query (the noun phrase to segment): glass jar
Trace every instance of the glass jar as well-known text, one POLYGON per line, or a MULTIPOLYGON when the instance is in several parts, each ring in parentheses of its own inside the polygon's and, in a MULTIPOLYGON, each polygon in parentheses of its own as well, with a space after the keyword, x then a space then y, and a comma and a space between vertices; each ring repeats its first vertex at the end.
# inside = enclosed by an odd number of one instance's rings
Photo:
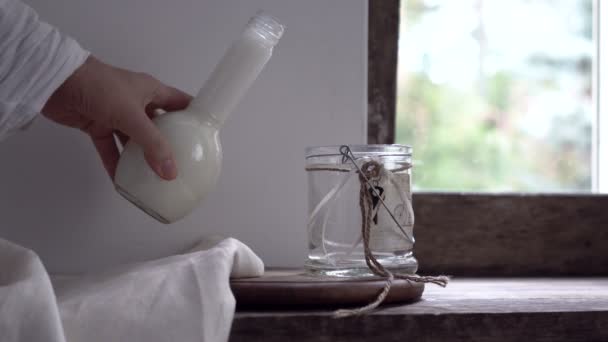
POLYGON ((308 232, 309 252, 305 267, 308 273, 323 275, 348 277, 373 275, 367 266, 364 250, 363 223, 368 222, 369 232, 368 245, 375 258, 389 271, 403 273, 416 273, 418 264, 412 253, 414 243, 413 232, 414 219, 411 188, 412 148, 404 145, 351 145, 349 146, 333 146, 311 147, 306 150, 306 168, 308 175, 308 199, 309 207, 308 232), (363 215, 369 216, 366 220, 361 219, 363 215), (345 154, 345 147, 351 154, 345 154), (361 172, 368 177, 361 177, 361 172))

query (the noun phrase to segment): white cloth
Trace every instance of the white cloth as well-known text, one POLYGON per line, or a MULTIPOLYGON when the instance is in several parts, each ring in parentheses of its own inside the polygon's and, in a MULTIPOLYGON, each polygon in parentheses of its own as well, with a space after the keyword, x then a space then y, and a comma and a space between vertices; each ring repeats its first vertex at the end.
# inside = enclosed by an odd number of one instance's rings
POLYGON ((55 28, 46 23, 39 20, 35 11, 18 0, 0 0, 0 140, 27 125, 41 110, 54 91, 85 61, 89 53, 81 48, 77 42, 71 38, 62 34, 55 28))
POLYGON ((144 342, 191 341, 214 342, 227 341, 235 309, 235 301, 229 286, 229 278, 261 276, 264 271, 263 263, 248 247, 237 240, 229 238, 215 244, 216 240, 207 240, 188 253, 122 267, 105 273, 75 277, 52 277, 52 283, 35 253, 24 248, 0 239, 0 342, 22 341, 27 342, 105 342, 114 341, 144 342))

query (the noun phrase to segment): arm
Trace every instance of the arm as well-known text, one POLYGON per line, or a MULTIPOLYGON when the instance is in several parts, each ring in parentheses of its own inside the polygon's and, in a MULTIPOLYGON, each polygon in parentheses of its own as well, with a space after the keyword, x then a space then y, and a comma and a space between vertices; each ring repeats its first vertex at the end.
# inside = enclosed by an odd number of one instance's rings
POLYGON ((29 123, 42 109, 47 100, 51 95, 86 59, 89 53, 81 48, 76 41, 60 34, 58 30, 47 24, 38 20, 37 14, 29 7, 17 0, 0 0, 0 139, 4 138, 29 123))
POLYGON ((21 128, 41 112, 48 118, 62 125, 79 129, 89 135, 109 175, 113 178, 120 154, 114 139, 115 132, 124 140, 129 138, 142 147, 148 164, 162 178, 170 180, 178 176, 172 151, 168 143, 151 121, 156 109, 172 111, 183 109, 190 103, 191 96, 166 85, 146 74, 133 72, 108 65, 91 56, 72 39, 63 35, 49 25, 39 21, 34 11, 17 0, 0 0, 0 139, 21 128))

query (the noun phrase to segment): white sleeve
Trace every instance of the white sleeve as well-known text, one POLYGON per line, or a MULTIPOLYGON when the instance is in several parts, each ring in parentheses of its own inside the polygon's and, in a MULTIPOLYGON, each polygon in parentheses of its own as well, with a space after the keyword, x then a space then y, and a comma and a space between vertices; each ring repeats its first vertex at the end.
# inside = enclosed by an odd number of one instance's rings
POLYGON ((55 90, 85 61, 89 53, 80 47, 78 43, 73 39, 60 33, 57 29, 46 23, 40 21, 35 11, 18 0, 0 0, 0 140, 25 126, 40 112, 46 102, 55 90))

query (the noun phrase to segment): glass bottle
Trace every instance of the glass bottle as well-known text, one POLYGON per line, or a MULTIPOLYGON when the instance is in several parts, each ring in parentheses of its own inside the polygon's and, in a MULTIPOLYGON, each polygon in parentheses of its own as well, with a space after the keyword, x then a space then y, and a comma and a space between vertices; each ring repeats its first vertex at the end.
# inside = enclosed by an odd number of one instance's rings
POLYGON ((219 135, 219 129, 271 57, 273 48, 282 36, 284 28, 276 19, 260 12, 250 20, 242 34, 229 48, 197 95, 186 109, 182 111, 166 113, 154 119, 154 123, 168 140, 173 150, 178 171, 178 177, 171 181, 163 180, 147 165, 141 147, 131 142, 127 143, 120 158, 114 182, 117 190, 121 195, 154 218, 163 223, 175 222, 190 213, 215 185, 221 170, 222 153, 219 135))

